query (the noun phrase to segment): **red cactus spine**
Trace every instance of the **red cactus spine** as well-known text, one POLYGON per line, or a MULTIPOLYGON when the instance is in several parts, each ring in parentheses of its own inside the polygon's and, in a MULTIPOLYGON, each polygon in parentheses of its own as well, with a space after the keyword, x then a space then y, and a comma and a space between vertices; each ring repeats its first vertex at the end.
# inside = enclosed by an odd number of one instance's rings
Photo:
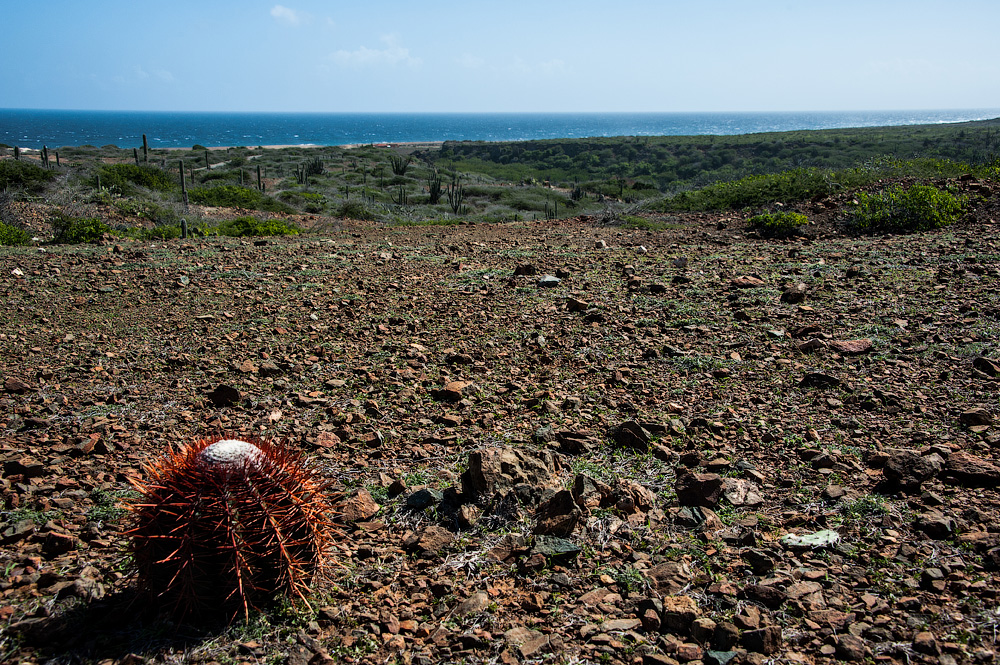
POLYGON ((279 594, 295 594, 304 599, 313 578, 324 570, 334 532, 328 495, 329 483, 291 449, 270 441, 215 438, 187 446, 147 468, 148 480, 134 483, 142 497, 131 506, 134 522, 129 532, 141 592, 153 596, 169 614, 179 618, 207 618, 224 612, 230 620, 279 594))

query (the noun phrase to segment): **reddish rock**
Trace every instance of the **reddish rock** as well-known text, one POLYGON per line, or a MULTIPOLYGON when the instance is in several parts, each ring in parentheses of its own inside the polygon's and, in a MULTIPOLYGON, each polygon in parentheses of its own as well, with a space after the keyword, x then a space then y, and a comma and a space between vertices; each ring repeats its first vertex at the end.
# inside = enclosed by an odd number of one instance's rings
POLYGON ((348 523, 352 523, 368 521, 378 513, 381 507, 372 497, 367 490, 361 489, 341 502, 336 506, 341 520, 348 523))
POLYGON ((946 478, 966 487, 979 487, 994 488, 1000 486, 1000 466, 990 461, 963 451, 957 451, 950 455, 945 465, 944 474, 946 478))
POLYGON ((701 506, 710 508, 717 505, 722 495, 724 485, 722 477, 718 474, 710 473, 693 473, 683 468, 678 474, 675 484, 675 489, 679 503, 683 506, 701 506))
POLYGON ((834 340, 828 342, 828 347, 840 353, 846 355, 857 355, 869 352, 873 347, 872 339, 864 338, 855 340, 834 340))

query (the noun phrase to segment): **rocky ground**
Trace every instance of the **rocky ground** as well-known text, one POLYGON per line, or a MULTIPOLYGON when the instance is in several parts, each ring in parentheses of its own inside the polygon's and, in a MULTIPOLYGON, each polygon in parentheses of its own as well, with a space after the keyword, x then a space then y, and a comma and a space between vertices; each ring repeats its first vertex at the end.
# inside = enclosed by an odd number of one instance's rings
POLYGON ((384 228, 319 220, 325 230, 283 239, 218 239, 9 249, 0 254, 0 326, 2 510, 0 517, 0 662, 434 663, 453 662, 762 663, 766 662, 989 663, 996 660, 1000 571, 998 391, 1000 372, 998 194, 988 186, 964 180, 976 203, 960 224, 945 231, 909 236, 855 238, 839 234, 835 221, 846 200, 817 202, 803 209, 817 220, 808 237, 778 242, 748 235, 739 216, 683 215, 662 231, 631 231, 585 219, 490 226, 384 228), (318 581, 309 605, 284 601, 244 622, 215 630, 135 617, 133 577, 122 532, 130 479, 171 446, 220 431, 285 439, 335 479, 341 528, 328 578, 318 581))

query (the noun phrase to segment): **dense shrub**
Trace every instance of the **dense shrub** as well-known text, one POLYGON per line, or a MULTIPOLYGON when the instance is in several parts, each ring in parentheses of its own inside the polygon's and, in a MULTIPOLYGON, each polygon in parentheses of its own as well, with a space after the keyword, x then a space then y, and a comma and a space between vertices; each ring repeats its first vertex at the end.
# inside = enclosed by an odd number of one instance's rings
POLYGON ((254 189, 233 185, 224 185, 210 188, 201 187, 189 190, 189 199, 191 203, 212 206, 250 209, 271 212, 295 213, 294 209, 254 189))
POLYGON ((29 162, 14 160, 0 160, 0 190, 11 189, 19 189, 29 193, 36 194, 44 190, 46 184, 55 178, 55 173, 29 162))
POLYGON ((260 236, 277 236, 298 234, 301 230, 296 226, 283 220, 274 219, 262 220, 252 217, 241 217, 221 223, 218 228, 218 234, 235 237, 260 236))
POLYGON ((337 209, 337 216, 349 219, 362 220, 375 220, 378 215, 362 203, 357 201, 346 201, 337 209))
POLYGON ((82 218, 60 215, 51 221, 55 232, 54 240, 58 243, 75 244, 93 242, 100 239, 103 235, 111 233, 111 228, 97 218, 82 218))
POLYGON ((798 234, 802 227, 808 224, 808 218, 803 214, 792 212, 781 211, 777 212, 759 213, 748 220, 749 227, 766 237, 782 238, 798 234))
POLYGON ((817 169, 795 169, 781 173, 750 176, 733 181, 714 184, 695 191, 684 192, 665 200, 663 209, 681 211, 723 210, 765 206, 778 202, 790 202, 806 200, 814 197, 830 195, 835 187, 831 174, 817 169))
POLYGON ((13 246, 26 245, 30 243, 31 239, 30 235, 24 229, 4 223, 0 222, 0 246, 13 246))
POLYGON ((136 229, 132 235, 140 240, 161 240, 176 239, 181 237, 181 227, 173 225, 161 225, 151 228, 144 228, 136 229))
MULTIPOLYGON (((156 166, 121 163, 121 164, 103 165, 98 172, 101 186, 110 189, 115 189, 123 194, 131 191, 133 185, 159 191, 170 191, 176 187, 173 177, 165 171, 156 166)), ((96 179, 92 184, 96 186, 96 179)))
POLYGON ((855 232, 865 233, 920 232, 947 226, 958 220, 964 208, 963 202, 951 193, 932 186, 916 185, 906 189, 896 185, 874 193, 861 192, 857 197, 858 203, 849 214, 848 223, 855 232))

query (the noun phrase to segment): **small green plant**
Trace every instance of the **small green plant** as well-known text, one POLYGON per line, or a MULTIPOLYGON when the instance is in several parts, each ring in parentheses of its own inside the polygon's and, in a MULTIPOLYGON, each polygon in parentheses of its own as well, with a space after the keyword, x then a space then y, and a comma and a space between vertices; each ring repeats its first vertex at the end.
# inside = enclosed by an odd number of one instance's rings
POLYGON ((748 226, 765 237, 780 238, 790 237, 799 233, 802 227, 808 225, 808 218, 803 214, 785 211, 762 213, 755 215, 748 220, 748 226))
POLYGON ((60 214, 53 219, 52 224, 55 234, 54 239, 55 243, 76 244, 94 242, 100 239, 103 235, 113 233, 110 227, 97 218, 79 218, 60 214))
POLYGON ((17 246, 30 244, 31 236, 24 229, 0 222, 0 246, 17 246))
POLYGON ((861 192, 857 198, 858 202, 849 216, 849 224, 854 231, 861 233, 919 232, 946 227, 957 221, 964 209, 963 201, 949 192, 929 185, 915 185, 906 190, 897 185, 874 193, 861 192))

